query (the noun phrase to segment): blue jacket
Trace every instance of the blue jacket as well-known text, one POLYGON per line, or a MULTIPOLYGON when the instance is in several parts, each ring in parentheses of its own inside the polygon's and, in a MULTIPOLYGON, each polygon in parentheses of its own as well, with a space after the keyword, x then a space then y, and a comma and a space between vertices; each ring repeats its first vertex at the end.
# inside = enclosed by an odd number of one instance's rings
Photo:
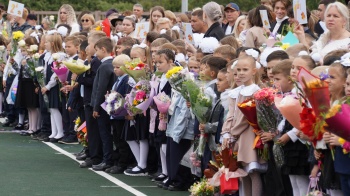
MULTIPOLYGON (((126 94, 130 93, 130 92, 132 88, 128 83, 129 77, 128 75, 126 76, 120 81, 118 86, 114 89, 111 90, 114 90, 120 94, 124 97, 126 96, 126 94)), ((125 117, 124 116, 120 116, 112 119, 121 120, 125 120, 125 117)))
POLYGON ((172 97, 172 101, 175 101, 174 105, 175 105, 172 116, 169 122, 167 127, 166 134, 167 137, 171 137, 175 142, 179 143, 181 139, 186 139, 193 140, 194 138, 194 119, 189 108, 187 108, 186 101, 186 100, 178 93, 172 97))

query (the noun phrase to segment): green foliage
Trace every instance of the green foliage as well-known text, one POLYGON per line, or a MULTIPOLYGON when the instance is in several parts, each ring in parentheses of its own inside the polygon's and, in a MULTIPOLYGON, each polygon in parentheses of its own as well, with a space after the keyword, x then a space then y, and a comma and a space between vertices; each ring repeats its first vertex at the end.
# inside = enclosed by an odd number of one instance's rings
MULTIPOLYGON (((101 11, 105 11, 111 8, 116 8, 120 11, 131 10, 134 3, 139 3, 143 5, 145 11, 149 11, 151 7, 158 5, 162 6, 166 9, 170 10, 174 12, 181 12, 181 0, 151 0, 153 1, 147 0, 98 0, 100 1, 92 0, 79 1, 67 0, 29 0, 17 0, 24 4, 32 10, 43 11, 55 11, 59 9, 62 4, 71 4, 76 11, 81 11, 86 10, 95 11, 99 10, 101 11)), ((253 8, 260 4, 260 0, 236 0, 231 2, 237 3, 242 11, 248 11, 253 8)), ((202 7, 209 0, 188 0, 189 10, 198 7, 202 7)), ((310 10, 317 9, 318 5, 318 1, 307 1, 307 6, 310 10)), ((224 0, 216 0, 217 3, 225 6, 230 1, 224 0)))

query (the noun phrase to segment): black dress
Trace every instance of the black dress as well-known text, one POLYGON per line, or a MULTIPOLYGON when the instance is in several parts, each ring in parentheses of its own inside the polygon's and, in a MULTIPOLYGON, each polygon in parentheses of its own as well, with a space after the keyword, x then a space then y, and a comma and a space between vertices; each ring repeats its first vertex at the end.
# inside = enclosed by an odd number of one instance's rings
MULTIPOLYGON (((307 146, 302 143, 298 140, 297 141, 293 143, 292 141, 287 142, 283 147, 284 155, 284 164, 281 169, 283 175, 310 175, 310 165, 308 161, 309 153, 307 146)), ((286 119, 285 124, 285 126, 282 132, 282 134, 284 134, 293 129, 293 127, 286 119)))
POLYGON ((130 121, 128 120, 125 122, 122 134, 122 138, 124 138, 126 142, 127 141, 135 141, 144 140, 149 138, 149 134, 150 114, 150 109, 147 109, 146 113, 146 117, 144 114, 139 114, 134 116, 134 120, 135 124, 136 125, 130 126, 130 121))
MULTIPOLYGON (((49 108, 54 108, 58 109, 61 108, 61 101, 62 97, 60 96, 59 87, 60 85, 56 78, 56 85, 46 92, 48 96, 49 102, 49 108)), ((48 84, 53 73, 54 73, 51 67, 52 67, 53 63, 49 64, 46 64, 47 68, 46 70, 46 74, 45 83, 48 84)))
POLYGON ((24 67, 26 66, 21 66, 18 78, 17 94, 16 95, 15 106, 18 108, 38 108, 39 106, 39 99, 38 94, 35 93, 35 89, 36 87, 32 78, 27 77, 25 72, 29 70, 24 67))

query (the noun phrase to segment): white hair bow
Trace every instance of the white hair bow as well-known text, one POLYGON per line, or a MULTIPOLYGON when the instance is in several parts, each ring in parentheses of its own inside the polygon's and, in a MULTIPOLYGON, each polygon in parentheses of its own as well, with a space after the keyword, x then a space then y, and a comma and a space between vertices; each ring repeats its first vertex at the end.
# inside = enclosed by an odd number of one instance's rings
POLYGON ((210 53, 210 54, 214 53, 214 51, 218 46, 219 48, 219 43, 217 39, 213 37, 205 37, 205 39, 204 37, 199 45, 199 47, 203 53, 210 53))
POLYGON ((30 36, 35 38, 39 44, 40 41, 39 40, 39 37, 37 33, 36 32, 32 32, 30 35, 30 36))
POLYGON ((252 56, 256 61, 258 59, 259 55, 259 54, 256 50, 252 49, 248 49, 244 51, 246 52, 245 53, 250 56, 252 56))
POLYGON ((340 58, 342 59, 335 61, 335 63, 339 63, 346 67, 350 67, 350 52, 345 54, 340 58))
POLYGON ((166 33, 166 29, 161 29, 160 34, 165 34, 166 33))
POLYGON ((174 30, 180 33, 180 29, 179 26, 176 25, 172 27, 172 30, 174 30))
POLYGON ((60 26, 57 30, 57 32, 63 36, 63 37, 67 36, 68 30, 66 27, 62 26, 60 26))
POLYGON ((36 30, 40 30, 42 28, 41 25, 36 25, 35 28, 36 30))
POLYGON ((231 69, 235 69, 233 68, 237 65, 238 61, 237 59, 236 62, 235 60, 231 66, 231 69))
POLYGON ((47 34, 50 35, 54 35, 52 34, 57 33, 57 30, 51 30, 47 31, 47 34))
POLYGON ((146 49, 147 47, 147 45, 143 43, 139 44, 135 44, 131 47, 134 48, 141 48, 146 49))
POLYGON ((303 50, 304 51, 300 51, 298 54, 298 56, 309 55, 308 52, 303 50))

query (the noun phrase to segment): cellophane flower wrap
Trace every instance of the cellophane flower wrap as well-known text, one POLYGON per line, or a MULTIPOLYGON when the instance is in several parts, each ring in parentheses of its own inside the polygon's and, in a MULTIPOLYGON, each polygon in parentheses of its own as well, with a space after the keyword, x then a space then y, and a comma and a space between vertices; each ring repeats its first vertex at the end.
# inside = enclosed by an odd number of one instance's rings
POLYGON ((52 54, 53 59, 54 59, 52 67, 53 72, 56 73, 57 77, 62 84, 64 84, 66 83, 69 72, 69 69, 61 62, 63 62, 63 58, 62 54, 57 53, 53 53, 55 54, 52 54))
POLYGON ((16 55, 18 48, 18 42, 23 39, 25 35, 20 31, 16 31, 12 33, 12 46, 10 54, 11 57, 14 57, 16 55))
POLYGON ((191 80, 193 81, 194 79, 193 74, 190 72, 189 72, 187 68, 184 68, 180 66, 174 66, 173 68, 169 70, 166 74, 166 78, 167 78, 172 88, 179 92, 187 101, 189 101, 188 92, 184 89, 183 83, 186 81, 191 80))
POLYGON ((87 130, 86 126, 86 122, 82 123, 79 117, 75 120, 75 125, 74 129, 77 133, 77 137, 79 142, 85 147, 89 146, 88 145, 87 130))
MULTIPOLYGON (((257 134, 260 129, 259 124, 258 126, 257 112, 255 100, 253 98, 249 98, 241 103, 238 103, 237 105, 240 110, 243 114, 248 122, 253 128, 254 133, 257 134)), ((261 139, 259 135, 256 135, 253 145, 253 148, 257 149, 259 154, 262 154, 262 149, 263 151, 264 146, 261 139)))
MULTIPOLYGON (((91 66, 89 65, 85 65, 83 60, 77 59, 79 60, 75 60, 71 59, 70 60, 62 61, 63 64, 73 73, 74 73, 78 75, 82 74, 89 70, 91 66)), ((72 87, 73 85, 74 87, 75 82, 73 79, 71 82, 72 87)))
POLYGON ((315 144, 317 140, 321 140, 322 136, 325 131, 324 128, 326 125, 324 118, 324 116, 328 111, 330 107, 330 94, 328 86, 328 83, 313 75, 302 67, 298 74, 298 80, 299 80, 304 92, 304 94, 309 102, 313 108, 309 108, 303 103, 303 109, 300 115, 301 119, 301 126, 300 130, 305 134, 309 136, 309 137, 313 142, 315 144), (314 123, 311 125, 312 121, 314 123), (312 129, 310 130, 310 126, 312 129))
POLYGON ((190 187, 189 191, 191 194, 191 196, 213 196, 215 192, 215 187, 209 184, 207 179, 206 178, 202 178, 201 181, 195 183, 190 187))
POLYGON ((163 114, 164 118, 160 119, 159 122, 158 129, 161 131, 165 131, 167 127, 168 118, 167 120, 167 118, 168 110, 171 104, 171 98, 163 92, 161 93, 160 93, 156 96, 153 97, 154 102, 157 106, 158 111, 163 114))
POLYGON ((126 109, 124 107, 125 102, 125 98, 120 94, 118 92, 112 91, 112 92, 106 95, 106 97, 105 102, 101 104, 101 106, 108 114, 109 115, 114 118, 121 116, 125 116, 127 113, 126 109))
POLYGON ((287 94, 285 95, 276 95, 274 99, 275 104, 278 110, 279 110, 283 117, 285 117, 292 126, 299 130, 300 130, 300 115, 299 115, 302 111, 303 109, 301 105, 301 103, 297 95, 293 94, 287 94))
POLYGON ((348 141, 350 141, 350 124, 348 121, 350 118, 350 106, 347 104, 338 104, 333 106, 325 116, 325 120, 327 124, 327 130, 344 139, 348 141))
POLYGON ((124 106, 130 116, 135 116, 135 115, 144 113, 146 111, 153 101, 153 97, 155 93, 155 89, 151 87, 151 85, 150 81, 145 80, 141 80, 135 85, 129 94, 128 93, 125 99, 126 101, 124 106))
MULTIPOLYGON (((201 124, 206 124, 209 120, 212 109, 212 98, 204 93, 204 88, 199 85, 192 80, 187 80, 183 82, 183 89, 187 89, 187 95, 188 99, 191 104, 191 108, 193 113, 201 124)), ((208 134, 205 133, 201 133, 200 135, 198 147, 197 146, 196 152, 199 157, 203 156, 204 151, 206 142, 208 141, 208 134)))
POLYGON ((142 62, 139 58, 137 58, 132 60, 124 63, 126 64, 120 67, 120 69, 126 73, 131 77, 137 82, 138 82, 143 79, 147 79, 147 72, 145 68, 146 68, 146 64, 142 62))
MULTIPOLYGON (((35 68, 36 76, 38 83, 40 87, 40 88, 44 88, 46 85, 45 81, 44 68, 43 66, 38 66, 40 67, 35 68)), ((43 94, 43 99, 46 106, 48 109, 49 102, 47 94, 43 94)))
MULTIPOLYGON (((281 119, 281 116, 278 110, 275 105, 274 101, 275 95, 277 91, 275 89, 271 88, 263 88, 254 93, 253 95, 256 105, 258 124, 261 130, 265 131, 263 132, 268 132, 273 133, 277 132, 277 126, 281 119)), ((269 157, 268 152, 268 144, 266 143, 263 148, 262 154, 259 155, 265 160, 268 160, 269 157)))

